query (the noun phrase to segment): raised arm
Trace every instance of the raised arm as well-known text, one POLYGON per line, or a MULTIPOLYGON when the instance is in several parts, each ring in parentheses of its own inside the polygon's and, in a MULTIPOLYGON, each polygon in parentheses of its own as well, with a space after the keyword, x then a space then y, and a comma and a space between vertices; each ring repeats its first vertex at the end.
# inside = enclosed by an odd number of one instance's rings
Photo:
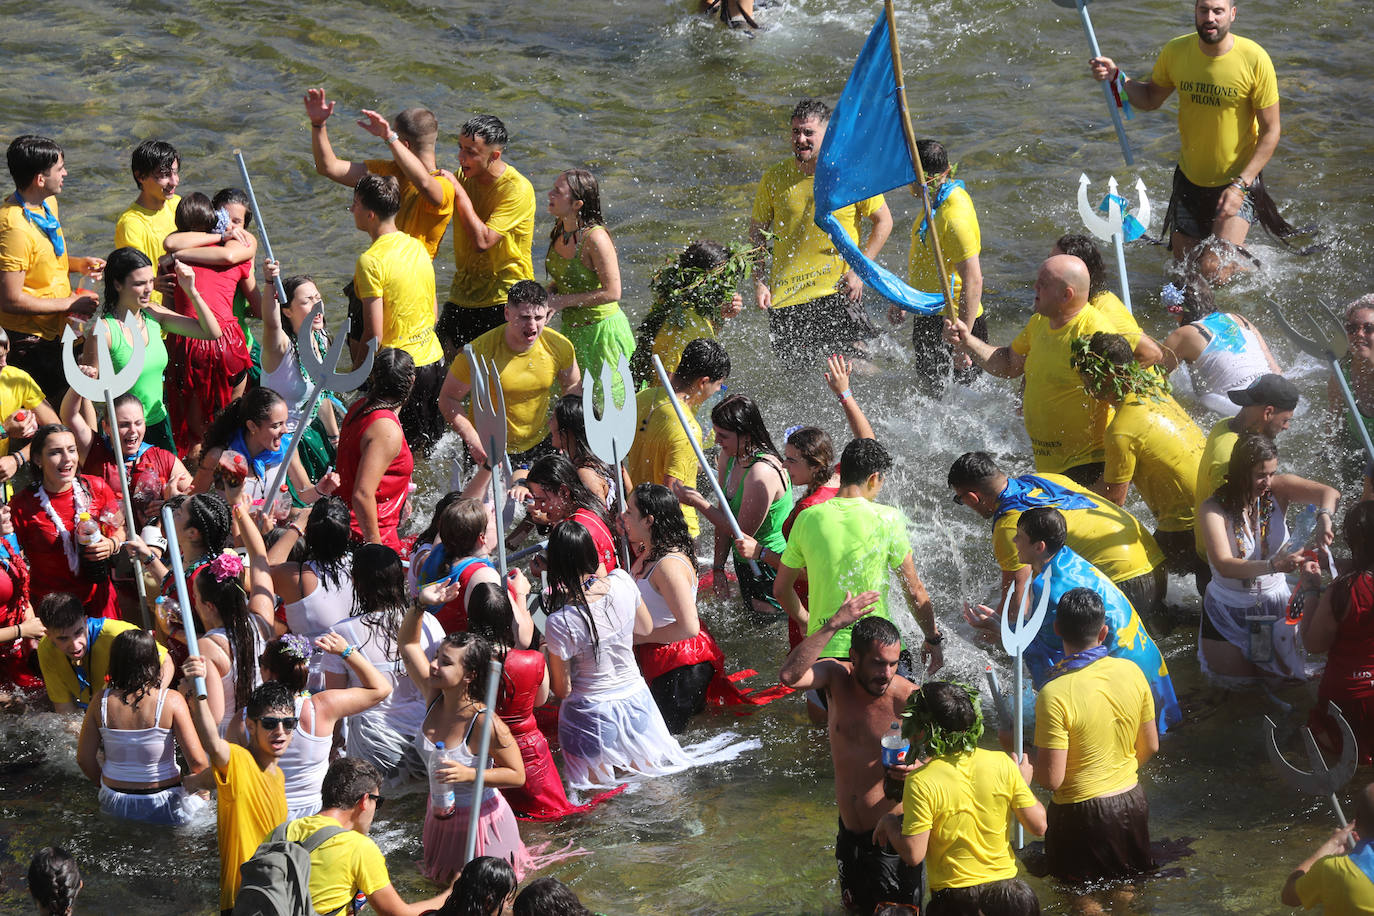
POLYGON ((359 686, 322 691, 313 695, 312 699, 317 717, 316 733, 332 731, 335 723, 349 716, 358 714, 379 704, 392 694, 392 685, 361 651, 349 645, 343 637, 331 632, 318 637, 315 644, 319 650, 340 656, 359 682, 359 686))
MULTIPOLYGON (((68 427, 73 434, 77 448, 79 462, 84 465, 98 429, 98 420, 93 404, 87 399, 83 397, 73 388, 69 388, 60 405, 59 421, 68 427)), ((83 365, 79 368, 88 376, 94 378, 97 372, 94 366, 83 365)), ((103 322, 98 322, 92 334, 100 334, 108 331, 103 322)), ((94 350, 94 347, 86 347, 87 351, 94 350)))
POLYGON ((873 430, 850 388, 850 380, 852 373, 852 362, 847 358, 833 353, 827 360, 827 367, 824 374, 827 385, 838 398, 854 438, 863 439, 877 439, 873 430))
POLYGON ((233 534, 240 539, 248 554, 248 609, 266 625, 266 633, 272 633, 276 627, 275 610, 275 596, 265 544, 261 533, 252 518, 246 501, 240 499, 233 504, 233 534))
POLYGON ((311 126, 312 154, 317 173, 351 189, 367 174, 366 164, 339 159, 335 154, 327 134, 326 122, 333 112, 336 102, 326 100, 324 88, 312 88, 307 90, 304 99, 304 107, 311 126))
POLYGON ((927 674, 933 675, 943 664, 942 637, 937 628, 932 603, 928 593, 915 568, 913 555, 909 552, 899 566, 898 572, 903 584, 903 595, 909 611, 917 622, 927 639, 922 645, 921 657, 928 662, 927 674))
POLYGON ((211 709, 209 698, 203 699, 195 696, 194 682, 197 677, 205 679, 208 693, 218 688, 219 675, 209 667, 202 656, 190 656, 182 666, 183 688, 195 731, 208 757, 210 765, 217 771, 226 770, 230 759, 230 747, 227 741, 219 735, 218 722, 211 709))
POLYGON ((867 591, 856 596, 846 593, 846 599, 829 619, 814 633, 802 640, 787 656, 780 671, 780 681, 786 686, 799 690, 815 688, 824 690, 832 677, 848 671, 840 662, 830 659, 820 661, 820 654, 834 636, 871 612, 881 595, 876 591, 867 591))
POLYGON ((432 175, 416 155, 396 135, 388 121, 377 111, 362 109, 364 119, 357 122, 365 130, 386 142, 396 164, 403 175, 431 205, 438 207, 443 204, 446 197, 442 182, 446 180, 432 175))
POLYGON ((222 336, 222 329, 213 311, 209 309, 196 287, 194 271, 190 265, 179 260, 174 264, 178 284, 193 306, 197 317, 192 318, 156 305, 149 305, 148 309, 165 331, 189 338, 204 340, 216 340, 222 336))

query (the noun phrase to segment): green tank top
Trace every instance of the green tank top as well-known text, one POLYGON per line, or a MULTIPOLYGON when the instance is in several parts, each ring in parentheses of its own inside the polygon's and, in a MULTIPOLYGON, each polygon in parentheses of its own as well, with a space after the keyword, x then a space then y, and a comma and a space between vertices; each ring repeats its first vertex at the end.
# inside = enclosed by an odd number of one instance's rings
MULTIPOLYGON (((590 292, 601 287, 602 283, 595 271, 585 266, 581 261, 582 249, 587 237, 599 227, 590 227, 581 236, 576 250, 571 258, 560 255, 551 241, 546 254, 546 274, 555 281, 558 294, 572 294, 590 292)), ((587 325, 606 319, 619 311, 618 301, 603 304, 562 309, 563 329, 574 328, 587 325)))
MULTIPOLYGON (((162 422, 168 416, 163 399, 163 380, 168 359, 160 323, 146 312, 140 312, 148 340, 144 352, 144 361, 140 374, 131 391, 144 407, 147 425, 152 426, 162 422)), ((127 365, 132 354, 132 345, 125 337, 123 324, 112 317, 106 316, 103 320, 109 333, 111 362, 117 372, 127 365)))
MULTIPOLYGON (((791 511, 793 505, 792 488, 790 482, 781 469, 775 467, 784 484, 783 494, 770 505, 762 522, 753 536, 763 547, 780 554, 786 548, 786 539, 782 532, 783 525, 791 511)), ((738 517, 742 503, 744 480, 729 496, 729 504, 733 513, 738 517)), ((732 456, 727 461, 724 479, 728 480, 733 469, 735 460, 732 456)), ((766 453, 758 453, 749 466, 762 459, 766 453)))

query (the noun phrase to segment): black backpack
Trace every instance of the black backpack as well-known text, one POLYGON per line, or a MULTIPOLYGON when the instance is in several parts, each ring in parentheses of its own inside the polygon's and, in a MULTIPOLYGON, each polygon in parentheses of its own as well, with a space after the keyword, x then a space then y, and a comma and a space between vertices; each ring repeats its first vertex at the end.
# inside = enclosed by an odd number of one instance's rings
MULTIPOLYGON (((301 842, 287 840, 288 821, 277 827, 261 844, 250 859, 240 866, 241 886, 232 911, 235 916, 317 916, 310 893, 309 884, 311 866, 310 854, 324 843, 348 830, 341 826, 323 826, 301 842)), ((333 915, 346 909, 347 904, 333 915)))

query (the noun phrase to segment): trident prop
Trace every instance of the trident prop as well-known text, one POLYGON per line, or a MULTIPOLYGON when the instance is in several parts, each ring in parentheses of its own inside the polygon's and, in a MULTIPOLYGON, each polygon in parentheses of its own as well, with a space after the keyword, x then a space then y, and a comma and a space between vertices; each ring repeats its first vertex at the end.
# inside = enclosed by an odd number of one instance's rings
MULTIPOLYGON (((743 539, 744 535, 715 474, 708 463, 698 442, 691 432, 686 415, 672 388, 669 376, 658 355, 654 354, 652 358, 654 367, 671 404, 700 464, 700 468, 707 478, 719 502, 720 508, 725 516, 736 539, 743 539)), ((756 560, 749 559, 749 565, 756 576, 762 575, 756 560)))
MULTIPOLYGON (((1014 690, 1012 698, 1013 728, 1013 745, 1018 765, 1023 756, 1024 707, 1023 698, 1023 653, 1038 633, 1047 612, 1051 583, 1051 571, 1047 566, 1043 573, 1042 592, 1033 614, 1028 621, 1024 616, 1028 605, 1030 585, 1025 588, 1016 616, 1016 626, 1012 626, 1009 611, 1014 590, 1009 590, 1003 604, 1001 618, 1001 639, 1004 650, 1014 658, 1014 690)), ((1017 849, 1024 845, 1024 829, 1018 819, 1017 826, 1017 849)))
POLYGON ((1289 322, 1276 302, 1270 298, 1271 310, 1280 326, 1301 351, 1327 364, 1338 381, 1355 427, 1359 432, 1367 455, 1374 461, 1374 444, 1365 425, 1347 380, 1339 364, 1348 351, 1348 343, 1341 319, 1326 303, 1319 303, 1336 327, 1338 332, 1321 342, 1324 336, 1317 319, 1309 310, 1302 314, 1315 335, 1315 339, 1305 337, 1289 322))
MULTIPOLYGON (((283 483, 299 444, 325 391, 347 392, 357 388, 368 378, 378 344, 377 338, 369 339, 367 353, 359 366, 349 373, 339 374, 337 370, 346 342, 344 334, 335 337, 322 363, 315 355, 313 343, 307 340, 306 345, 297 347, 299 361, 302 369, 311 381, 311 387, 296 428, 288 442, 282 462, 277 466, 269 488, 264 492, 264 511, 268 512, 283 483)), ((315 303, 302 327, 310 329, 323 309, 323 303, 315 303)))
POLYGON ((506 408, 499 370, 495 363, 475 353, 469 343, 464 349, 470 370, 471 388, 470 395, 473 424, 479 439, 485 445, 487 457, 486 465, 491 471, 491 489, 495 516, 498 520, 497 527, 498 568, 503 583, 507 576, 507 561, 504 534, 500 531, 504 500, 499 470, 506 465, 507 429, 506 408))
MULTIPOLYGON (((587 441, 594 454, 613 469, 618 512, 623 513, 626 507, 621 464, 633 443, 638 423, 632 376, 626 356, 622 354, 619 361, 618 371, 624 394, 624 401, 616 407, 610 364, 604 362, 600 380, 604 406, 601 417, 596 416, 594 408, 595 379, 585 385, 583 393, 584 421, 587 441)), ((621 566, 627 570, 630 564, 627 550, 622 540, 621 547, 621 566)))
MULTIPOLYGON (((1080 174, 1078 193, 1078 209, 1085 226, 1092 234, 1105 241, 1113 241, 1120 280, 1121 298, 1129 312, 1133 312, 1124 252, 1125 233, 1124 226, 1125 219, 1115 177, 1108 177, 1109 192, 1106 201, 1109 215, 1105 218, 1098 215, 1089 204, 1087 189, 1090 179, 1084 174, 1080 174)), ((1139 204, 1135 219, 1143 226, 1148 226, 1151 215, 1151 207, 1143 180, 1137 177, 1136 186, 1139 204)))
MULTIPOLYGON (((263 217, 263 213, 256 199, 246 165, 240 150, 236 148, 233 153, 239 168, 245 191, 250 201, 253 213, 257 216, 258 227, 268 259, 275 260, 272 248, 263 217)), ((278 302, 285 308, 289 300, 285 294, 280 274, 273 280, 278 302)))
POLYGON ((1327 712, 1339 725, 1342 736, 1342 753, 1334 768, 1329 769, 1309 727, 1301 730, 1308 759, 1314 769, 1310 772, 1301 770, 1288 763, 1278 748, 1275 723, 1269 716, 1265 717, 1268 740, 1266 746, 1270 760, 1281 777, 1300 792, 1318 796, 1328 796, 1341 827, 1348 826, 1336 793, 1353 777, 1357 763, 1357 744, 1353 730, 1334 702, 1329 702, 1327 712))
POLYGON ((479 820, 483 797, 483 792, 497 699, 497 690, 501 682, 503 665, 500 659, 492 658, 489 665, 485 695, 486 716, 482 720, 479 747, 475 768, 473 797, 469 817, 464 857, 464 865, 475 857, 477 834, 481 826, 479 820))
MULTIPOLYGON (((172 508, 164 505, 161 511, 161 516, 164 532, 168 547, 168 556, 180 607, 184 633, 189 655, 198 657, 198 640, 195 627, 194 611, 190 602, 172 508)), ((194 683, 195 695, 201 699, 205 699, 207 694, 204 677, 196 677, 194 683)))
MULTIPOLYGON (((1125 162, 1128 166, 1133 165, 1133 155, 1124 127, 1121 110, 1116 101, 1114 90, 1119 91, 1127 112, 1127 117, 1131 117, 1125 90, 1124 79, 1121 79, 1118 87, 1114 87, 1111 81, 1102 81, 1103 92, 1123 154, 1125 162)), ((1094 58, 1102 57, 1087 7, 1088 0, 1052 0, 1055 4, 1064 8, 1077 10, 1094 58)))
MULTIPOLYGON (((130 536, 137 533, 129 487, 128 470, 125 464, 114 408, 114 398, 130 390, 139 377, 144 363, 145 345, 143 329, 131 311, 123 319, 124 328, 129 331, 132 344, 130 356, 125 366, 117 372, 113 369, 107 337, 93 331, 97 356, 97 375, 95 379, 86 375, 77 364, 72 346, 77 337, 69 324, 63 331, 63 370, 69 386, 81 396, 91 401, 104 401, 110 432, 109 441, 118 472, 126 527, 130 536)), ((135 583, 144 629, 150 627, 142 562, 136 555, 133 560, 135 583)))

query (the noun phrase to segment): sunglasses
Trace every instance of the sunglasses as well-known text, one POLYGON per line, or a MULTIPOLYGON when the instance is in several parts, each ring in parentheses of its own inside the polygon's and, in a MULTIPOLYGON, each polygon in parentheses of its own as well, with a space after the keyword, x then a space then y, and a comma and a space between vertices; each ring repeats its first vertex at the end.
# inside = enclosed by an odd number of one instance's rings
POLYGON ((378 794, 368 793, 364 796, 370 799, 374 802, 375 808, 379 810, 385 800, 384 796, 378 794))
POLYGON ((299 721, 298 717, 294 716, 277 717, 271 716, 261 716, 256 718, 261 727, 269 731, 275 731, 278 727, 282 727, 287 731, 294 731, 299 721))
POLYGON ((1347 334, 1354 334, 1358 333, 1369 334, 1374 334, 1374 323, 1364 322, 1348 322, 1343 326, 1347 334))

